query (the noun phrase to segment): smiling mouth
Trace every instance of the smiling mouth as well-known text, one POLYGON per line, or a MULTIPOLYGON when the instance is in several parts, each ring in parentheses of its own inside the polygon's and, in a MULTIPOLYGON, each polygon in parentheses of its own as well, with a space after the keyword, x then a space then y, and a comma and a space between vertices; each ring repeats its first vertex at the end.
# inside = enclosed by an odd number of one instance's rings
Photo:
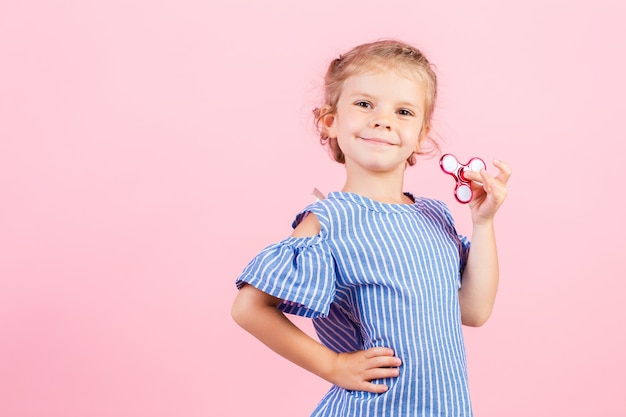
POLYGON ((387 145, 389 146, 394 145, 388 141, 382 139, 376 138, 370 138, 360 137, 358 138, 366 142, 379 145, 387 145))

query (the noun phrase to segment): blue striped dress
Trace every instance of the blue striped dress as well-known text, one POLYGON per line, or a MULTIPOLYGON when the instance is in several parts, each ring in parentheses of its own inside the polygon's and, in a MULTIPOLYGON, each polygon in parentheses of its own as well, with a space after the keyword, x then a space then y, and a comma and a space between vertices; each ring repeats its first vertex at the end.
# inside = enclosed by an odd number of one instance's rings
POLYGON ((372 381, 386 384, 390 389, 382 394, 347 390, 333 385, 313 412, 312 417, 365 416, 472 416, 458 296, 462 273, 469 250, 469 241, 456 232, 451 214, 444 202, 416 197, 414 204, 384 204, 353 193, 333 192, 325 199, 309 205, 297 218, 295 224, 307 213, 315 213, 322 228, 317 236, 301 238, 289 237, 262 250, 246 267, 237 281, 239 289, 245 282, 284 301, 278 307, 284 312, 312 318, 319 340, 335 352, 349 352, 379 346, 392 348, 402 361, 399 377, 372 381))

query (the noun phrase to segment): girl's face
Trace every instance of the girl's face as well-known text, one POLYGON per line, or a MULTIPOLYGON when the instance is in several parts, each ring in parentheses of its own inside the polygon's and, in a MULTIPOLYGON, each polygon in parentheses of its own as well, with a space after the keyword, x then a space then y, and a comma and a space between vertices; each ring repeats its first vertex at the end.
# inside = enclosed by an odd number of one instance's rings
POLYGON ((423 129, 424 119, 425 89, 423 83, 416 78, 408 78, 393 70, 363 73, 354 75, 345 80, 335 113, 327 116, 324 122, 330 137, 336 137, 338 145, 344 154, 347 170, 356 167, 372 172, 388 172, 405 169, 407 159, 414 152, 418 151, 422 136, 426 134, 423 129))

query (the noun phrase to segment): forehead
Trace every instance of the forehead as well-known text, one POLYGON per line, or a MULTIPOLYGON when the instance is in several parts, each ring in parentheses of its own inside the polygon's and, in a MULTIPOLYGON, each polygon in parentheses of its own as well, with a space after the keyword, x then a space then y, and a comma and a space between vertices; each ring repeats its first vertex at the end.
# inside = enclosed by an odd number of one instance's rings
POLYGON ((342 96, 346 95, 361 94, 389 97, 406 101, 417 101, 421 103, 425 96, 425 84, 422 78, 413 74, 408 74, 404 71, 398 71, 394 69, 389 69, 385 70, 361 71, 350 76, 344 81, 342 91, 342 96))

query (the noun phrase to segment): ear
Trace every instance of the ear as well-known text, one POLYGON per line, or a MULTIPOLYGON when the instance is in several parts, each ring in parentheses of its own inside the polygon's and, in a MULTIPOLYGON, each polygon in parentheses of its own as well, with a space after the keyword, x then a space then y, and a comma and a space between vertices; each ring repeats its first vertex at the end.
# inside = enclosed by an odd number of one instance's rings
POLYGON ((329 106, 325 106, 321 108, 321 113, 325 115, 321 117, 320 122, 322 127, 326 133, 329 138, 337 138, 336 125, 336 114, 329 112, 330 108, 329 106))

